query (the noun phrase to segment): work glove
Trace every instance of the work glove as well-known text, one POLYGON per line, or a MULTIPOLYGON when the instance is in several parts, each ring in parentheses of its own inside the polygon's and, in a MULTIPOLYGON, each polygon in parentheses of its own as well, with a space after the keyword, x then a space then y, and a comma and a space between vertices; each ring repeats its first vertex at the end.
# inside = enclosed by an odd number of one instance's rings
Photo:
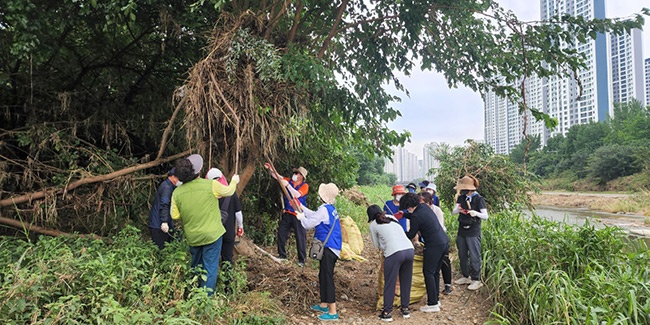
POLYGON ((473 210, 469 210, 468 214, 473 217, 476 217, 479 213, 477 211, 473 210))
POLYGON ((296 215, 296 217, 299 221, 303 219, 304 217, 304 213, 300 212, 299 211, 296 215))
POLYGON ((169 231, 169 227, 168 223, 164 222, 166 223, 162 223, 160 228, 164 233, 168 233, 169 231))
POLYGON ((236 235, 238 236, 236 237, 242 237, 244 233, 244 232, 243 228, 238 228, 237 231, 236 235))
POLYGON ((280 182, 282 186, 283 187, 287 187, 289 184, 289 182, 283 179, 281 179, 280 182))
POLYGON ((232 175, 231 182, 235 182, 237 185, 240 181, 240 176, 237 174, 236 173, 233 177, 232 175))
POLYGON ((271 167, 270 163, 264 163, 264 168, 268 169, 272 168, 271 167))

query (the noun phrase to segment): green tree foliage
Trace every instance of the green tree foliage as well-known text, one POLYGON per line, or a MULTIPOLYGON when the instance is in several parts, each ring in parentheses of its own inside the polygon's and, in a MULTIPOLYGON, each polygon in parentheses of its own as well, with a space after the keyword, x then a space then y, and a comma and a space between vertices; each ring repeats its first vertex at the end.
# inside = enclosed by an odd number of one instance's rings
POLYGON ((357 185, 393 185, 396 180, 396 175, 392 174, 388 174, 384 172, 385 160, 376 156, 369 158, 362 154, 355 154, 356 158, 359 163, 359 166, 356 181, 357 185))
POLYGON ((435 170, 437 174, 435 181, 440 199, 445 206, 452 207, 455 203, 454 198, 457 193, 453 188, 461 177, 468 174, 477 178, 480 182, 478 192, 485 197, 489 210, 503 210, 517 205, 530 207, 531 203, 528 193, 537 190, 533 175, 523 175, 519 166, 513 163, 507 156, 495 154, 490 146, 486 144, 469 141, 466 147, 440 147, 434 154, 435 158, 440 161, 440 167, 435 170))
MULTIPOLYGON (((242 188, 266 159, 274 160, 277 166, 310 165, 313 181, 336 179, 343 187, 354 183, 357 166, 346 154, 348 148, 383 157, 389 154, 391 146, 402 144, 410 134, 389 130, 386 124, 401 115, 390 103, 399 100, 384 89, 389 83, 408 94, 396 76, 420 69, 442 72, 450 86, 464 85, 474 90, 493 89, 519 103, 517 88, 501 86, 528 76, 569 75, 583 66, 583 58, 569 47, 559 48, 553 44, 577 44, 608 30, 618 33, 642 26, 643 18, 639 14, 628 20, 588 20, 568 16, 554 17, 546 22, 523 22, 491 0, 366 1, 280 0, 258 1, 109 0, 105 1, 80 1, 6 0, 0 8, 0 88, 1 110, 0 155, 4 156, 0 184, 4 192, 19 195, 58 185, 63 178, 71 181, 151 160, 159 152, 169 156, 190 148, 204 153, 208 165, 218 165, 228 174, 234 173, 235 162, 241 162, 242 188), (176 107, 183 107, 168 133, 162 134, 176 107), (56 146, 61 130, 67 133, 63 146, 56 146), (109 149, 120 159, 101 160, 109 149), (90 166, 93 159, 101 162, 102 170, 90 166), (66 150, 64 159, 58 159, 59 150, 66 150), (202 91, 209 97, 196 96, 202 91)), ((90 217, 97 206, 106 206, 105 200, 119 192, 121 185, 107 190, 97 183, 94 188, 66 193, 66 197, 87 194, 76 198, 80 205, 50 197, 43 207, 73 210, 90 217)), ((110 199, 113 209, 147 205, 144 201, 126 202, 118 197, 110 199)), ((142 174, 127 180, 136 189, 142 174)), ((30 203, 17 208, 34 211, 30 203)))
POLYGON ((526 162, 530 162, 530 155, 535 152, 540 148, 541 138, 538 134, 537 136, 530 136, 530 145, 524 137, 521 142, 521 143, 514 147, 511 151, 509 156, 512 161, 519 164, 524 164, 524 153, 527 152, 526 157, 526 162))
POLYGON ((630 175, 641 171, 642 167, 637 155, 638 150, 636 147, 628 145, 615 145, 605 145, 595 150, 588 160, 588 169, 590 176, 596 179, 602 184, 619 177, 630 175))

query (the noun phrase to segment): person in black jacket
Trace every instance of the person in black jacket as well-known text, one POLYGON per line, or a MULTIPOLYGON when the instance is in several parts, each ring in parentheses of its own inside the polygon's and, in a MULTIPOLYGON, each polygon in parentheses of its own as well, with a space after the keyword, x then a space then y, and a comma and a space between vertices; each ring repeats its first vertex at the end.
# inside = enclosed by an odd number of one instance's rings
POLYGON ((172 168, 168 173, 167 179, 160 184, 156 192, 155 197, 150 210, 148 224, 151 234, 152 241, 161 249, 163 249, 166 242, 171 242, 173 238, 170 233, 170 230, 173 234, 174 227, 173 222, 170 216, 170 207, 172 194, 175 188, 181 184, 175 175, 175 168, 172 168))
MULTIPOLYGON (((219 205, 221 210, 222 222, 227 232, 223 236, 223 241, 221 253, 221 262, 229 262, 232 267, 233 259, 233 254, 235 243, 235 238, 243 236, 243 218, 241 201, 235 192, 232 196, 219 198, 219 205)), ((206 175, 206 179, 210 179, 218 181, 227 187, 228 183, 222 172, 216 168, 211 168, 206 175)))
POLYGON ((419 197, 413 193, 406 193, 400 200, 400 208, 409 210, 404 216, 410 219, 410 228, 406 234, 409 239, 413 239, 418 232, 425 243, 423 259, 423 272, 427 294, 427 305, 419 309, 424 312, 436 312, 440 311, 439 296, 439 284, 440 276, 439 274, 443 259, 444 252, 448 249, 449 239, 445 232, 442 228, 433 210, 426 203, 421 203, 419 197))

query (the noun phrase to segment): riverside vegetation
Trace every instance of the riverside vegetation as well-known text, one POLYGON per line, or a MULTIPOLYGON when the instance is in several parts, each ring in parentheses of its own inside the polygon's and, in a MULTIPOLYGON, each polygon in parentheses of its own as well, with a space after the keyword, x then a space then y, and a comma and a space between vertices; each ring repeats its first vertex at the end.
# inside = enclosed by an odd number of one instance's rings
MULTIPOLYGON (((10 324, 56 324, 60 323, 121 324, 147 323, 184 324, 219 323, 228 324, 278 324, 286 322, 282 309, 267 293, 248 291, 246 286, 245 259, 241 259, 233 269, 222 274, 217 291, 223 293, 223 278, 230 277, 233 291, 210 298, 202 291, 192 286, 198 275, 190 270, 186 244, 178 241, 160 252, 133 227, 126 227, 109 243, 83 238, 41 237, 35 242, 6 237, 0 240, 0 322, 10 324)), ((484 281, 495 304, 489 324, 646 324, 650 321, 650 252, 643 242, 630 242, 618 228, 595 229, 592 225, 574 226, 548 221, 538 218, 526 219, 519 212, 507 211, 492 214, 484 226, 484 281)), ((364 218, 365 208, 341 196, 337 202, 342 214, 349 215, 367 232, 364 218)), ((373 203, 390 191, 387 186, 364 186, 359 188, 373 203)), ((454 240, 457 224, 445 208, 450 238, 454 240)))

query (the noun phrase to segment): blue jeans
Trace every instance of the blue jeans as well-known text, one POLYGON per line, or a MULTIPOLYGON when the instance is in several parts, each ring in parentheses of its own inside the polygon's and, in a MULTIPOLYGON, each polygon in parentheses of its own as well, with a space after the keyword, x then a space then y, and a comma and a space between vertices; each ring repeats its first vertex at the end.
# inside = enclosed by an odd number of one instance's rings
POLYGON ((199 281, 199 286, 207 288, 209 297, 215 293, 219 267, 219 260, 221 252, 223 240, 223 236, 213 243, 201 246, 190 246, 191 260, 191 268, 201 265, 203 269, 207 271, 207 278, 205 283, 202 278, 199 281))

